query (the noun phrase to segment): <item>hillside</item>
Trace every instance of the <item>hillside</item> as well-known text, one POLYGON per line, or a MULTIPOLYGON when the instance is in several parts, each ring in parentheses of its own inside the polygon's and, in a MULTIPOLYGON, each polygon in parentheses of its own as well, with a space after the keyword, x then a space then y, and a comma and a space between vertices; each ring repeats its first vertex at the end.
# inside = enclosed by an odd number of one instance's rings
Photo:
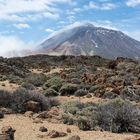
POLYGON ((65 29, 59 31, 54 35, 53 35, 38 46, 37 54, 38 53, 53 55, 72 55, 74 56, 85 55, 89 56, 98 55, 105 58, 114 59, 118 57, 125 57, 129 58, 138 59, 140 58, 140 42, 135 40, 123 33, 122 32, 104 28, 100 27, 96 27, 91 24, 85 24, 65 29))

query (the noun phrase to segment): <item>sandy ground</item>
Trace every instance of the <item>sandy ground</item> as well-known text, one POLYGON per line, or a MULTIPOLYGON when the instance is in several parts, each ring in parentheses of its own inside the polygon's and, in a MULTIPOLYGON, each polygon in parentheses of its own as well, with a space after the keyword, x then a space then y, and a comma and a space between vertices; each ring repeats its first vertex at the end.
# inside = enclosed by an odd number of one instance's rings
POLYGON ((15 138, 15 140, 41 140, 52 139, 50 138, 38 138, 38 135, 41 134, 48 134, 48 132, 46 132, 44 133, 39 131, 39 129, 42 125, 43 126, 49 129, 48 130, 48 131, 55 130, 59 131, 66 132, 67 128, 70 128, 72 131, 72 133, 65 137, 61 138, 54 138, 57 140, 66 140, 71 136, 75 135, 79 135, 81 138, 81 140, 134 140, 134 138, 139 137, 140 137, 140 135, 128 134, 116 134, 107 132, 93 131, 81 131, 75 126, 71 126, 63 124, 58 124, 50 123, 46 121, 45 121, 41 124, 42 123, 38 124, 33 123, 32 119, 28 118, 29 117, 25 117, 22 115, 6 115, 5 118, 0 121, 0 129, 4 126, 10 125, 11 126, 15 129, 16 129, 15 138))
POLYGON ((71 101, 78 101, 84 103, 91 103, 89 102, 96 103, 101 103, 107 101, 107 99, 104 99, 98 98, 94 96, 90 98, 88 98, 84 96, 85 97, 81 97, 69 96, 71 97, 65 96, 58 96, 57 98, 61 103, 71 101))
POLYGON ((19 86, 17 84, 9 83, 9 81, 5 80, 7 81, 0 81, 0 90, 12 91, 16 90, 19 86))
MULTIPOLYGON (((63 70, 64 70, 63 68, 56 68, 52 69, 51 70, 51 71, 43 74, 49 75, 50 74, 59 73, 63 70)), ((31 69, 29 70, 33 73, 39 74, 43 72, 43 70, 41 69, 31 69)), ((65 70, 69 70, 73 68, 64 68, 66 69, 65 70)))

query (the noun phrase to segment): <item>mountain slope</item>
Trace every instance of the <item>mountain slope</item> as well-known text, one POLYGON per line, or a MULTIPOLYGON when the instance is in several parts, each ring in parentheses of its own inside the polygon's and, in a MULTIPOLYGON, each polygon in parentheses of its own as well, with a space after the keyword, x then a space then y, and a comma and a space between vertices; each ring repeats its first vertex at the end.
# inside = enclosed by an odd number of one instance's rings
POLYGON ((107 58, 126 57, 136 59, 140 59, 140 42, 133 39, 123 33, 119 31, 111 30, 99 27, 96 27, 91 24, 86 24, 79 26, 68 29, 61 32, 51 37, 45 41, 41 44, 40 44, 38 52, 41 53, 45 53, 51 55, 75 55, 73 56, 82 55, 98 55, 107 58))

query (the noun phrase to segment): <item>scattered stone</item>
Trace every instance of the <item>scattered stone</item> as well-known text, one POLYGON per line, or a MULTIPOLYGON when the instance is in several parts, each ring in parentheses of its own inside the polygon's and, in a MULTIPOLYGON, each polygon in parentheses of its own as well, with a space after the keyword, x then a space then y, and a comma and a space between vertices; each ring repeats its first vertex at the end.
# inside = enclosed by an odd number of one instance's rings
POLYGON ((2 136, 4 138, 6 139, 0 139, 1 140, 14 140, 14 134, 16 130, 14 130, 11 126, 8 126, 4 127, 1 129, 2 133, 1 137, 2 136))
POLYGON ((28 111, 26 112, 25 112, 24 116, 27 117, 32 118, 34 113, 32 111, 28 111))
POLYGON ((40 127, 39 131, 43 132, 47 132, 49 130, 47 128, 43 126, 44 127, 40 127))
POLYGON ((41 111, 41 106, 39 102, 31 101, 29 101, 25 103, 25 109, 28 111, 38 112, 41 111))
POLYGON ((2 107, 0 108, 0 112, 1 112, 5 114, 13 114, 14 112, 13 113, 12 109, 2 107))
POLYGON ((0 119, 4 118, 4 113, 2 112, 0 112, 0 119))
POLYGON ((45 111, 38 114, 35 114, 34 113, 33 118, 37 118, 46 119, 50 122, 56 122, 60 121, 61 117, 60 119, 59 113, 59 109, 57 107, 53 107, 50 111, 45 111))
POLYGON ((67 128, 67 133, 71 133, 71 129, 69 128, 67 128))
POLYGON ((60 132, 53 130, 47 135, 51 138, 63 137, 67 136, 67 133, 63 132, 60 132))
POLYGON ((76 136, 73 136, 67 139, 70 140, 80 140, 80 137, 78 135, 74 135, 76 136))
POLYGON ((48 111, 44 111, 38 114, 34 114, 33 117, 34 118, 39 118, 44 119, 48 118, 48 111))
POLYGON ((86 97, 88 98, 92 98, 92 95, 91 94, 87 94, 86 97))
POLYGON ((33 123, 43 123, 43 121, 41 119, 37 118, 34 120, 33 119, 33 123))

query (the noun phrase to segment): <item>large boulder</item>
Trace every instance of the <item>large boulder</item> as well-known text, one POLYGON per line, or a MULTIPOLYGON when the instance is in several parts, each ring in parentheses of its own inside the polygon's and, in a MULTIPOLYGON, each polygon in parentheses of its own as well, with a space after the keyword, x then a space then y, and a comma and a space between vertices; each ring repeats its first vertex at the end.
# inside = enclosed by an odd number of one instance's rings
POLYGON ((40 127, 39 131, 43 132, 47 132, 49 130, 47 128, 43 126, 44 127, 40 127))
POLYGON ((63 137, 67 136, 67 133, 63 132, 60 132, 53 130, 47 135, 51 138, 63 137))
POLYGON ((14 134, 16 130, 15 130, 10 126, 6 126, 1 129, 2 134, 0 136, 0 140, 14 140, 14 134))
POLYGON ((41 111, 41 104, 38 102, 33 101, 29 101, 25 103, 25 109, 26 111, 39 112, 41 111))

